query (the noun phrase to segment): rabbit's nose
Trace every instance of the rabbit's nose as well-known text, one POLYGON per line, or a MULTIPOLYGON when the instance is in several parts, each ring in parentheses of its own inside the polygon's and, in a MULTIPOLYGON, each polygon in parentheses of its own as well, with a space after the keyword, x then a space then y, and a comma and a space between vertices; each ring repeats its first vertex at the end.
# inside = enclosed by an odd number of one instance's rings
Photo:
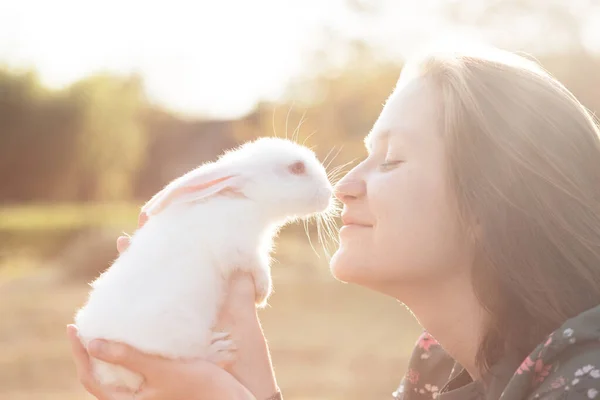
POLYGON ((326 210, 330 205, 332 201, 333 196, 333 192, 332 188, 322 188, 317 191, 317 195, 316 196, 319 209, 324 210, 326 210))

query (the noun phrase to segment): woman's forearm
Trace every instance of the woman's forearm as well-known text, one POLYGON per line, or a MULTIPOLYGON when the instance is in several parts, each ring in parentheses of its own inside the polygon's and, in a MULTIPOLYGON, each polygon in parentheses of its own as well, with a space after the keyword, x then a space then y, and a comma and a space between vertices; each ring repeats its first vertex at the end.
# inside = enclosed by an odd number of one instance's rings
POLYGON ((257 313, 254 312, 250 314, 241 315, 236 318, 236 325, 239 324, 245 329, 235 329, 232 333, 233 338, 238 348, 237 360, 229 370, 240 382, 244 386, 250 390, 257 400, 265 400, 269 398, 278 391, 278 387, 271 360, 269 349, 263 333, 257 313))
POLYGON ((219 320, 219 327, 229 332, 237 348, 236 361, 226 369, 259 400, 266 400, 279 391, 272 365, 269 350, 260 322, 255 304, 255 291, 253 278, 249 275, 241 273, 232 277, 229 289, 229 295, 219 320))

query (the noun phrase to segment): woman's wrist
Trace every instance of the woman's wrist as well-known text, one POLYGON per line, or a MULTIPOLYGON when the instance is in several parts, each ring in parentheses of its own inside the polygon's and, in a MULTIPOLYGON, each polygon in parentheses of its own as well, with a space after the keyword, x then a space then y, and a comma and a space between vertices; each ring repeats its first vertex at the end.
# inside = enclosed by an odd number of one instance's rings
POLYGON ((260 400, 255 397, 251 391, 240 383, 238 381, 238 386, 232 398, 232 400, 260 400))
POLYGON ((282 394, 279 389, 278 389, 269 396, 265 398, 257 397, 253 394, 247 388, 240 384, 240 389, 235 395, 234 399, 237 400, 283 400, 282 394))
MULTIPOLYGON (((232 375, 221 370, 222 374, 216 381, 217 383, 214 388, 214 393, 211 391, 212 397, 230 400, 258 400, 252 393, 252 392, 241 383, 232 375)), ((198 394, 198 398, 205 399, 208 394, 204 391, 200 390, 198 394)))
POLYGON ((264 400, 283 400, 282 394, 281 393, 278 389, 275 393, 266 399, 264 400))

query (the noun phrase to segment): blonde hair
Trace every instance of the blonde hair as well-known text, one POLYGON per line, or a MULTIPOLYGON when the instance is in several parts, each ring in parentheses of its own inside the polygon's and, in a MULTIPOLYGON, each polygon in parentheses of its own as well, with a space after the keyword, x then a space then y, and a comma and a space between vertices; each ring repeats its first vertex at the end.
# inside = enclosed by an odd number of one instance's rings
POLYGON ((566 320, 600 303, 600 132, 592 116, 573 94, 537 63, 519 55, 487 46, 477 46, 466 49, 428 51, 405 65, 398 85, 418 77, 432 80, 440 94, 440 127, 445 139, 448 170, 448 182, 457 198, 459 218, 466 231, 474 235, 475 261, 472 274, 474 288, 482 305, 488 310, 490 317, 480 344, 477 361, 481 369, 486 370, 508 351, 523 358, 549 334, 566 320))

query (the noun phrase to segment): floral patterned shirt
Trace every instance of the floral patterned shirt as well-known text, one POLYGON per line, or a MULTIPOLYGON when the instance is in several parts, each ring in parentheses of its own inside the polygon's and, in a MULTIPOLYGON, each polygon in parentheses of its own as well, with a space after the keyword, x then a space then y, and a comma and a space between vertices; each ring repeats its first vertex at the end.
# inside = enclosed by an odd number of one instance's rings
POLYGON ((486 378, 481 381, 473 381, 465 370, 449 356, 433 338, 426 331, 419 339, 412 354, 408 369, 399 387, 393 394, 393 398, 399 400, 565 400, 600 399, 600 305, 567 321, 558 329, 548 336, 544 342, 539 344, 524 361, 508 355, 496 365, 491 368, 486 378))

